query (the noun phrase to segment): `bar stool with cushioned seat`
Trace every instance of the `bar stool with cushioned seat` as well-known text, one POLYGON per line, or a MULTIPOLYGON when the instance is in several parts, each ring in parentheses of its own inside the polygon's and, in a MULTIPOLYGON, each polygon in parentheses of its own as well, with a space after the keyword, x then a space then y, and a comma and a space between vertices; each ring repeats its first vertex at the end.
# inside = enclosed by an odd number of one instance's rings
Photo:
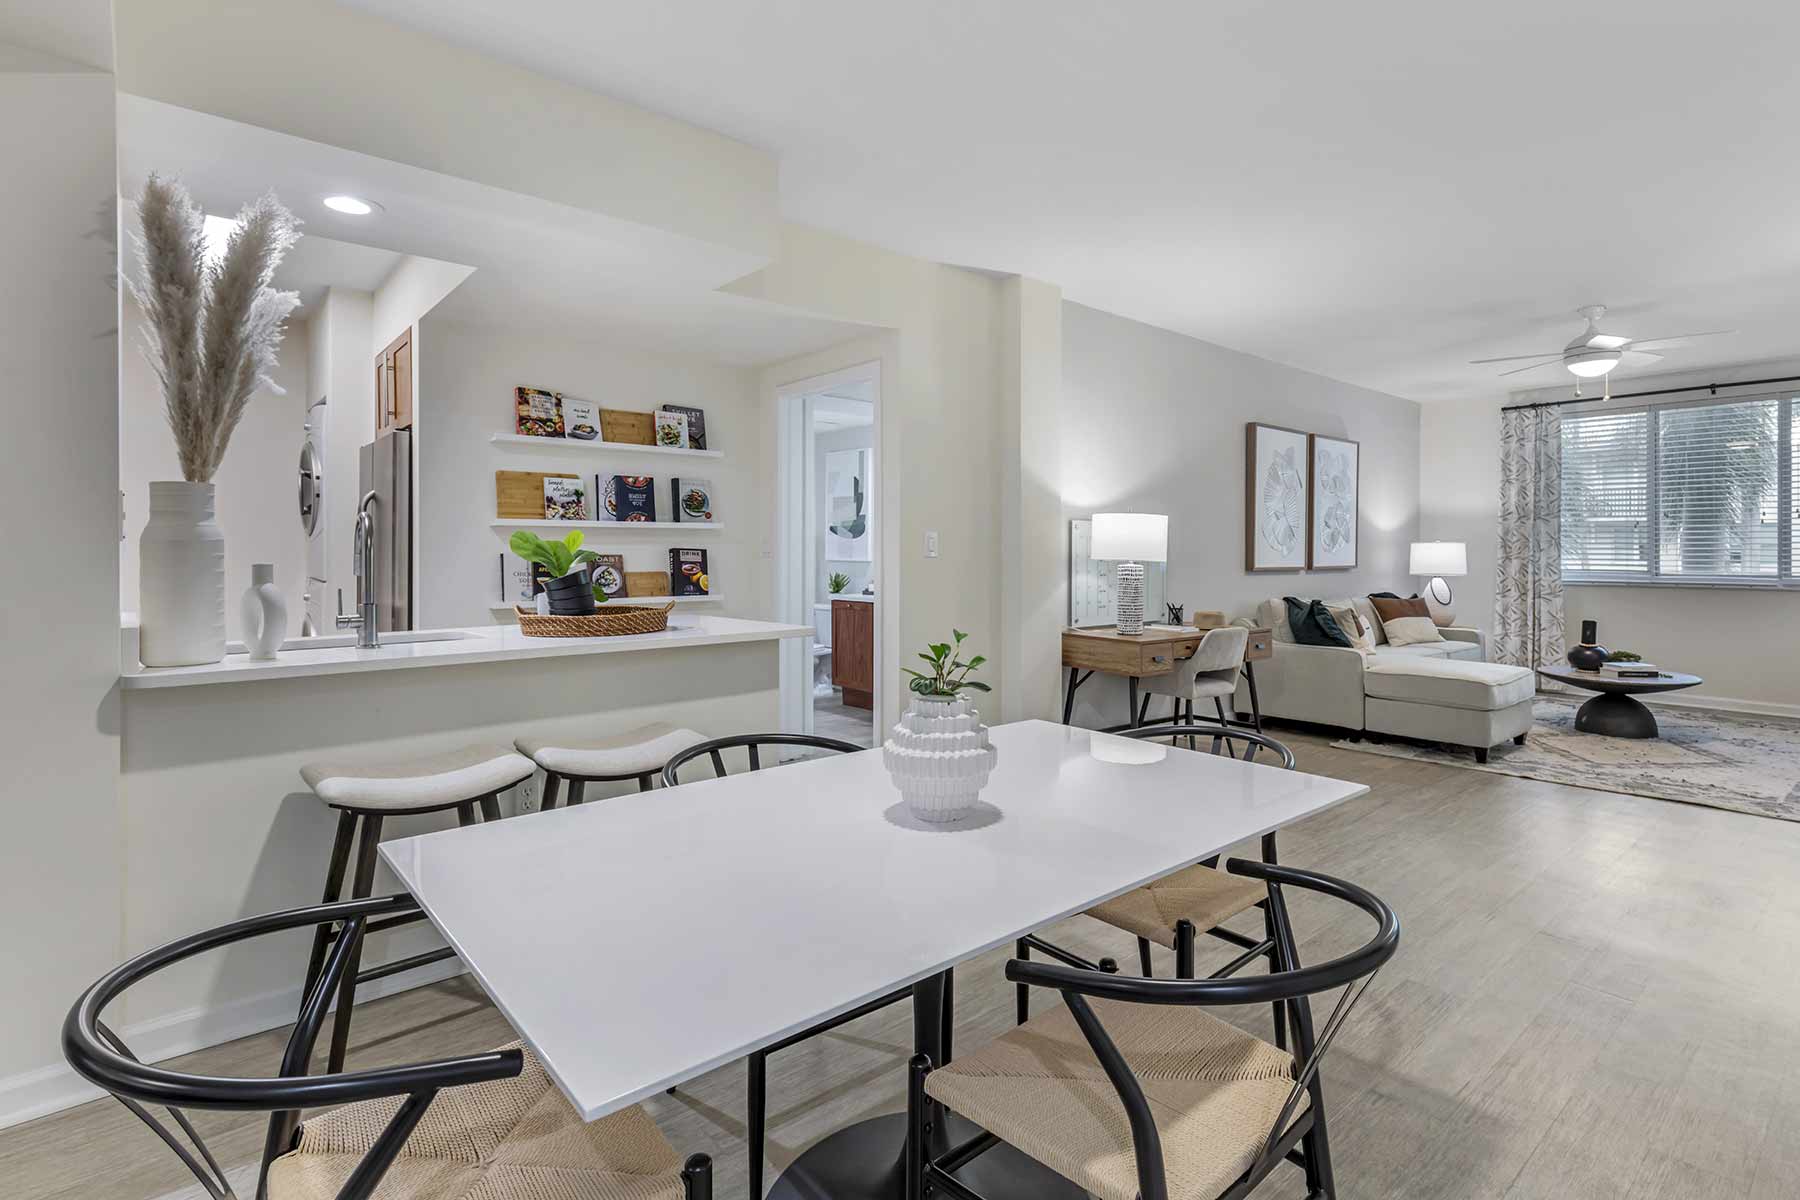
POLYGON ((585 783, 637 780, 640 792, 651 790, 665 763, 680 753, 707 740, 699 733, 661 721, 620 734, 593 738, 521 737, 516 740, 516 749, 545 771, 546 779, 540 810, 547 811, 555 808, 560 784, 565 778, 569 784, 566 805, 582 804, 585 783))
MULTIPOLYGON (((302 766, 300 775, 320 800, 340 813, 323 896, 324 903, 370 896, 373 887, 377 848, 386 816, 418 815, 455 809, 460 825, 474 824, 478 808, 483 821, 500 819, 498 794, 532 776, 532 761, 502 745, 475 745, 416 759, 378 764, 319 763, 302 766), (353 842, 356 846, 356 863, 348 897, 341 896, 353 842)), ((361 971, 361 935, 423 920, 423 914, 416 911, 374 922, 360 932, 341 983, 329 1054, 329 1072, 342 1070, 357 985, 453 957, 447 946, 361 971)), ((322 924, 316 930, 303 995, 311 991, 339 931, 322 924)))

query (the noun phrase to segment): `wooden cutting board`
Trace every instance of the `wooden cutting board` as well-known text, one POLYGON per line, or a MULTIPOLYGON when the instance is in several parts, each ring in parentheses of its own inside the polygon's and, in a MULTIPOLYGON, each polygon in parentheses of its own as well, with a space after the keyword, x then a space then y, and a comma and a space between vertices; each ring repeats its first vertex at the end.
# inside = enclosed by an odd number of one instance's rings
POLYGON ((614 443, 650 445, 655 444, 654 418, 652 413, 623 410, 613 410, 602 408, 600 412, 601 434, 603 440, 614 443))
POLYGON ((626 576, 626 594, 628 598, 670 596, 670 585, 668 573, 660 571, 627 571, 626 576))
POLYGON ((516 519, 542 521, 545 516, 543 481, 547 478, 581 479, 581 475, 570 473, 551 473, 501 470, 495 472, 496 500, 496 515, 498 519, 516 519))

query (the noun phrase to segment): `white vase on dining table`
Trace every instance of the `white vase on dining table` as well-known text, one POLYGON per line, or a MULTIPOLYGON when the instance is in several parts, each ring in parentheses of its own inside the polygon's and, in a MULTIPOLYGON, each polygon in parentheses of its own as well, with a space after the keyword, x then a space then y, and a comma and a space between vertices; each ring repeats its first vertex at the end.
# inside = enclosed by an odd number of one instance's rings
POLYGON ((963 697, 913 694, 911 704, 883 746, 883 761, 910 812, 919 820, 935 824, 955 822, 972 812, 997 760, 997 749, 990 743, 987 726, 981 724, 979 712, 963 697))

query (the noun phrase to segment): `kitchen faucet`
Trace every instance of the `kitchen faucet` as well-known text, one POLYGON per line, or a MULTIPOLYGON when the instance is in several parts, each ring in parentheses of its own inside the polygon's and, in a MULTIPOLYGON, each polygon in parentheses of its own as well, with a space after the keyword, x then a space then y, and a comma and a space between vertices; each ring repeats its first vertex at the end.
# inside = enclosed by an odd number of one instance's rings
POLYGON ((377 493, 372 490, 364 495, 359 505, 353 544, 354 572, 356 583, 357 615, 346 615, 342 610, 342 588, 338 588, 338 609, 335 622, 338 628, 356 628, 358 649, 379 648, 377 606, 375 580, 375 533, 370 506, 378 502, 377 493))

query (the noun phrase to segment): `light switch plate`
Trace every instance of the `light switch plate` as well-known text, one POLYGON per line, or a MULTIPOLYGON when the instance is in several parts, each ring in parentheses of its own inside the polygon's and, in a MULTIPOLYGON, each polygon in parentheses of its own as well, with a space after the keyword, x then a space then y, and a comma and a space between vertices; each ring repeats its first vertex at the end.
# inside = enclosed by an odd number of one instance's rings
POLYGON ((938 531, 933 530, 926 533, 925 542, 925 557, 930 558, 939 558, 939 536, 938 531))

